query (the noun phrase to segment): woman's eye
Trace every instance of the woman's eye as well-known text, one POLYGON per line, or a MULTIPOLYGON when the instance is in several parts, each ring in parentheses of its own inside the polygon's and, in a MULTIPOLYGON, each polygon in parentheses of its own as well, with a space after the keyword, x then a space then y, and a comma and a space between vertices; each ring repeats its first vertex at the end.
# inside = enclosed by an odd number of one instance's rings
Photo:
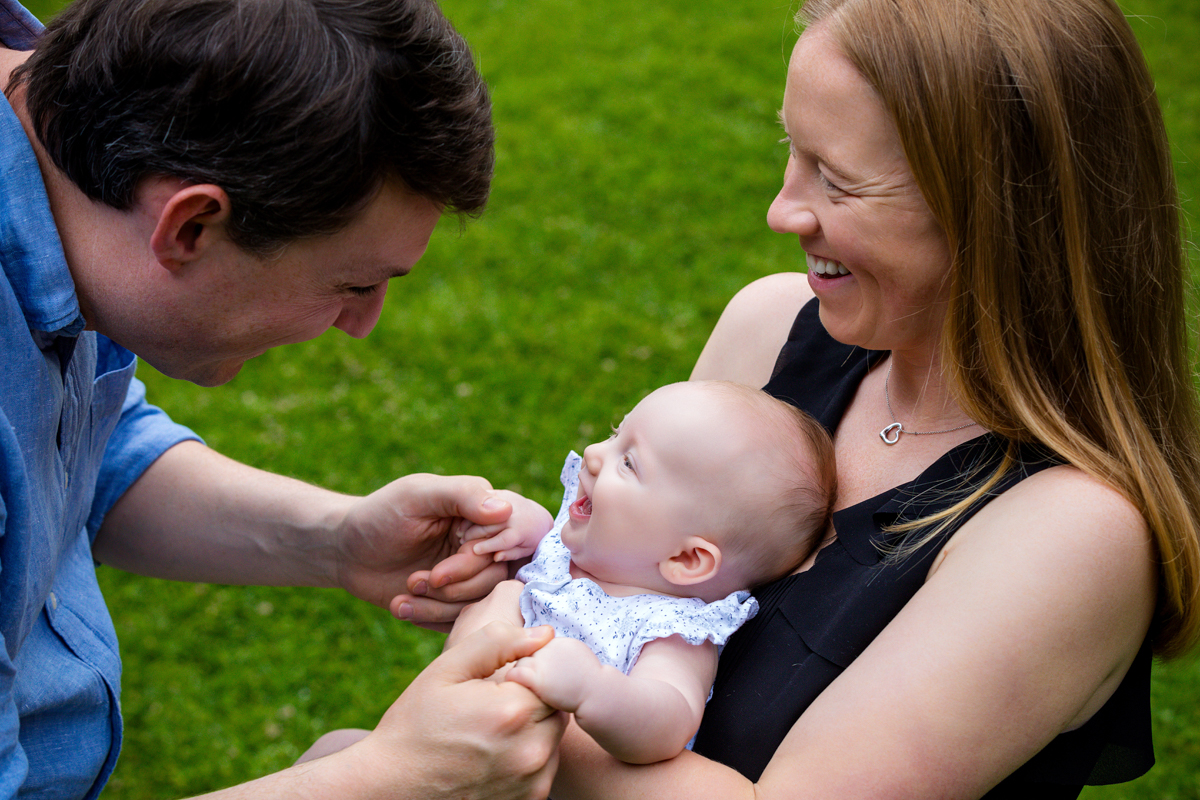
POLYGON ((377 292, 383 285, 382 283, 369 286, 354 286, 348 287, 348 291, 357 296, 363 297, 367 297, 377 292))
POLYGON ((827 191, 838 193, 846 193, 840 187, 831 182, 827 176, 820 170, 817 170, 817 174, 822 185, 827 191))

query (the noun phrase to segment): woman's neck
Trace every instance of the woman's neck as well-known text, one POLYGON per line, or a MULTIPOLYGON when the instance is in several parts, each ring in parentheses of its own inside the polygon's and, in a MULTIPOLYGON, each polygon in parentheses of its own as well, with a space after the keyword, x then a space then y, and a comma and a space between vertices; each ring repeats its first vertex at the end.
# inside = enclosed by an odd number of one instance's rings
POLYGON ((936 357, 928 350, 923 353, 896 350, 873 365, 860 384, 838 425, 834 436, 839 485, 837 509, 846 508, 914 478, 950 449, 985 432, 972 422, 957 402, 936 357))
POLYGON ((924 353, 914 356, 904 353, 894 352, 876 368, 884 371, 883 391, 885 404, 894 423, 900 423, 909 431, 929 431, 942 430, 971 422, 957 400, 936 353, 924 353))

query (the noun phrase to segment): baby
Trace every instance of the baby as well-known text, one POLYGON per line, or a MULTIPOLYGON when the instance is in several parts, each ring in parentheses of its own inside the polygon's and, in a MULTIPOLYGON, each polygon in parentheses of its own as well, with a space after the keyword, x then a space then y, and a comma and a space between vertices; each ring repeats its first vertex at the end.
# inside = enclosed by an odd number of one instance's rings
POLYGON ((572 452, 563 468, 564 500, 554 524, 542 506, 510 492, 514 515, 502 529, 469 527, 462 532, 465 541, 487 536, 472 546, 477 554, 494 553, 497 561, 537 556, 516 575, 526 585, 519 601, 526 626, 551 624, 558 636, 533 656, 515 663, 504 676, 529 688, 551 706, 574 714, 578 724, 619 760, 648 763, 672 757, 685 748, 698 727, 714 676, 719 648, 758 608, 748 589, 789 573, 817 547, 828 520, 837 481, 828 433, 808 415, 760 391, 726 382, 685 382, 662 387, 641 400, 608 440, 587 447, 582 458, 572 452))

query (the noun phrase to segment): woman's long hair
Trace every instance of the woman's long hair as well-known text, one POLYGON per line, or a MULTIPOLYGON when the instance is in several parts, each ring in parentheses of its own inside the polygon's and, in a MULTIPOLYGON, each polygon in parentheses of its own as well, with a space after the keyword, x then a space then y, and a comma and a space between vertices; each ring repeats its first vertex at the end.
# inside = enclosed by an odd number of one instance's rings
MULTIPOLYGON (((1131 29, 1112 0, 808 0, 800 12, 801 24, 823 24, 878 94, 895 122, 918 185, 948 238, 953 261, 949 279, 951 298, 941 341, 943 362, 960 401, 970 417, 1014 444, 994 479, 1015 467, 1016 442, 1036 442, 1122 493, 1143 514, 1159 553, 1158 608, 1152 631, 1159 655, 1177 655, 1196 639, 1200 626, 1196 599, 1200 577, 1200 438, 1185 308, 1185 263, 1178 198, 1166 135, 1152 80, 1131 29)), ((951 520, 988 490, 991 482, 923 525, 951 520)))

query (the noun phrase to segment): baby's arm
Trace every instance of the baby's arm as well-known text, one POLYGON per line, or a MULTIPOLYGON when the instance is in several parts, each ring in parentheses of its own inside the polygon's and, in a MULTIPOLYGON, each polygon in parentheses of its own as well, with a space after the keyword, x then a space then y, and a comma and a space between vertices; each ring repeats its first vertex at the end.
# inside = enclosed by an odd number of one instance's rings
POLYGON ((638 660, 628 676, 613 667, 602 665, 586 645, 571 638, 556 638, 531 657, 520 659, 505 677, 526 686, 550 706, 573 713, 579 726, 616 758, 629 763, 652 763, 670 758, 680 753, 698 728, 716 668, 716 647, 710 642, 692 646, 677 635, 645 644, 638 660))
POLYGON ((487 526, 479 526, 463 519, 457 532, 463 542, 477 541, 471 549, 477 555, 493 553, 495 561, 512 561, 532 555, 540 542, 553 526, 553 518, 547 510, 539 504, 509 490, 501 490, 496 494, 511 504, 513 511, 505 522, 487 526))

